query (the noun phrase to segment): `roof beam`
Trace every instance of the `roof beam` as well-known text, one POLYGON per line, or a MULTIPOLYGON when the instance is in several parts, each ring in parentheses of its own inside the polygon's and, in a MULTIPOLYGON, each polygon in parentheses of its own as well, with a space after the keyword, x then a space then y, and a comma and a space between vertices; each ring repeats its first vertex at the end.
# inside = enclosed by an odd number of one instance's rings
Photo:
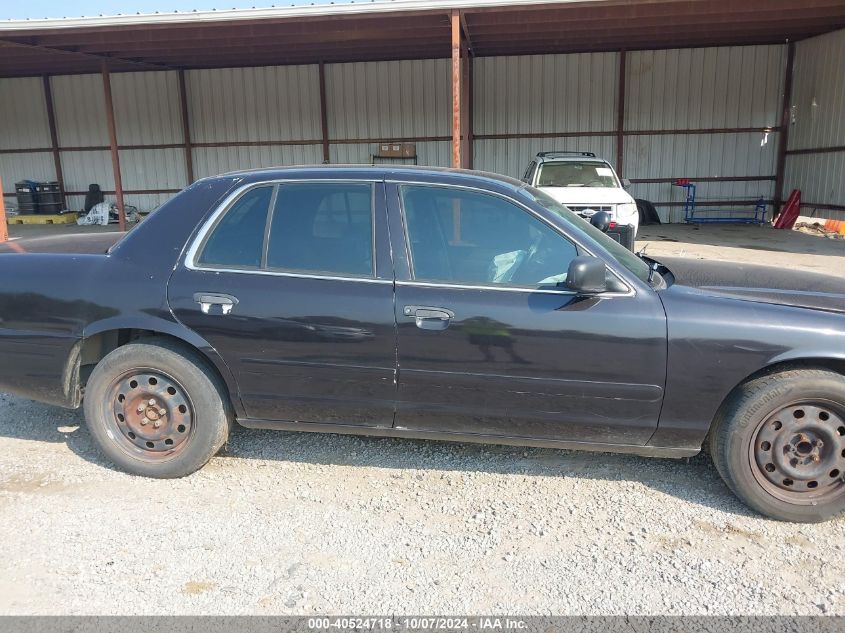
POLYGON ((472 53, 474 54, 474 49, 473 42, 467 22, 466 15, 464 11, 459 11, 460 16, 461 30, 468 49, 472 53))
POLYGON ((172 70, 172 68, 152 63, 106 55, 101 55, 79 51, 65 49, 0 39, 0 48, 5 47, 15 48, 69 56, 74 56, 101 63, 115 63, 145 66, 149 69, 160 70, 172 70))

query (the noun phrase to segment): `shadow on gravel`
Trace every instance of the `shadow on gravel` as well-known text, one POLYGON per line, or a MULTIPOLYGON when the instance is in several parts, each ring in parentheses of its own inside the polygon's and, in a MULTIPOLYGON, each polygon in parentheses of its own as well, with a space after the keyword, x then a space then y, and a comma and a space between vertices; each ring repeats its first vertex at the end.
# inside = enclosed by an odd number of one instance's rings
MULTIPOLYGON (((605 481, 638 482, 654 490, 690 503, 737 515, 759 517, 735 498, 719 477, 708 456, 702 454, 688 459, 660 459, 608 453, 593 453, 561 450, 327 434, 253 430, 236 426, 229 441, 215 461, 215 465, 227 470, 237 467, 237 460, 277 461, 319 465, 406 470, 438 471, 446 473, 486 473, 524 477, 552 477, 560 479, 560 495, 577 494, 578 480, 587 479, 605 481)), ((118 470, 101 456, 87 431, 81 411, 69 411, 4 395, 0 403, 0 437, 46 442, 64 443, 75 454, 87 461, 110 470, 118 470)))

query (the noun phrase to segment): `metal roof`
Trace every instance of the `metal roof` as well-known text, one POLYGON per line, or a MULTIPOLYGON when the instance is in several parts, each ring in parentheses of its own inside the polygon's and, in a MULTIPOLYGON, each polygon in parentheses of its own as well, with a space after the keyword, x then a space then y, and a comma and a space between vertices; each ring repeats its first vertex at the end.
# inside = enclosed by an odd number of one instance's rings
MULTIPOLYGON (((541 4, 536 0, 345 0, 314 2, 304 1, 261 7, 163 12, 137 13, 72 17, 12 19, 0 20, 0 29, 24 31, 41 29, 89 27, 93 26, 108 27, 148 24, 171 24, 257 20, 299 17, 311 17, 406 11, 417 11, 529 5, 541 4)), ((547 0, 542 4, 561 4, 601 2, 603 0, 547 0)))
POLYGON ((804 38, 845 27, 845 0, 631 0, 378 0, 371 2, 356 1, 348 3, 281 6, 266 8, 34 20, 0 21, 0 76, 17 76, 97 72, 105 60, 113 71, 227 67, 449 57, 450 51, 449 13, 456 8, 461 13, 463 32, 475 56, 517 55, 629 49, 648 49, 776 43, 804 38))

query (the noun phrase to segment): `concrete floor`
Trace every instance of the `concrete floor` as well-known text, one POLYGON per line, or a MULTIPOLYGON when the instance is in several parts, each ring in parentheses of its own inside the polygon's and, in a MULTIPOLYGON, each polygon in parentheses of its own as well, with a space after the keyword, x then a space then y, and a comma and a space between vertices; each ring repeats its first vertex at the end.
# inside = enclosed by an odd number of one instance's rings
POLYGON ((638 251, 646 248, 646 253, 652 256, 663 255, 740 262, 803 269, 840 276, 845 275, 845 240, 807 234, 792 230, 780 230, 767 226, 737 225, 701 225, 670 224, 641 227, 636 245, 638 251))
MULTIPOLYGON (((845 275, 845 240, 828 238, 794 231, 777 230, 769 226, 729 225, 702 225, 669 224, 641 227, 637 242, 637 250, 645 249, 648 254, 654 256, 662 255, 752 263, 803 269, 830 274, 845 275)), ((105 233, 118 231, 118 226, 36 225, 10 225, 10 238, 23 244, 30 240, 47 237, 65 237, 69 240, 80 234, 105 233)))

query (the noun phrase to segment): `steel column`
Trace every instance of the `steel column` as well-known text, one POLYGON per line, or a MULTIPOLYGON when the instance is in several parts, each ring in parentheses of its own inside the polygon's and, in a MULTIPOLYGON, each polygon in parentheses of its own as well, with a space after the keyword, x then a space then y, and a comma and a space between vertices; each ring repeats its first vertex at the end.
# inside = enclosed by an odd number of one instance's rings
POLYGON ((323 162, 327 164, 330 162, 327 112, 325 69, 325 64, 321 61, 319 64, 319 85, 320 107, 322 143, 323 162))
POLYGON ((618 87, 617 118, 616 141, 617 148, 616 167, 617 174, 620 179, 624 177, 623 163, 624 159, 624 129, 625 107, 626 71, 627 52, 623 49, 619 54, 618 87))
POLYGON ((178 70, 178 76, 179 90, 182 120, 187 183, 189 185, 194 182, 194 172, 191 137, 189 111, 187 97, 187 93, 184 70, 178 70))
POLYGON ((462 66, 462 86, 463 90, 462 99, 462 126, 463 132, 462 161, 462 166, 467 169, 472 169, 473 142, 472 133, 472 72, 473 58, 467 41, 462 48, 464 55, 462 66))
POLYGON ((772 221, 779 214, 784 194, 784 189, 786 158, 789 137, 791 97, 794 71, 795 49, 795 43, 790 41, 788 45, 784 84, 784 90, 781 114, 780 132, 776 168, 776 176, 772 217, 772 221))
POLYGON ((459 10, 452 10, 451 15, 451 47, 452 101, 452 167, 457 168, 462 167, 461 158, 461 34, 460 14, 459 10))
POLYGON ((66 193, 64 185, 62 165, 58 141, 55 113, 51 85, 49 75, 42 78, 49 129, 51 140, 51 149, 53 157, 56 179, 59 185, 62 205, 64 207, 66 193))
POLYGON ((126 231, 126 223, 125 212, 118 146, 109 69, 107 63, 103 62, 101 69, 104 88, 105 107, 110 144, 110 148, 114 177, 116 203, 118 208, 119 220, 119 226, 121 231, 126 231))

